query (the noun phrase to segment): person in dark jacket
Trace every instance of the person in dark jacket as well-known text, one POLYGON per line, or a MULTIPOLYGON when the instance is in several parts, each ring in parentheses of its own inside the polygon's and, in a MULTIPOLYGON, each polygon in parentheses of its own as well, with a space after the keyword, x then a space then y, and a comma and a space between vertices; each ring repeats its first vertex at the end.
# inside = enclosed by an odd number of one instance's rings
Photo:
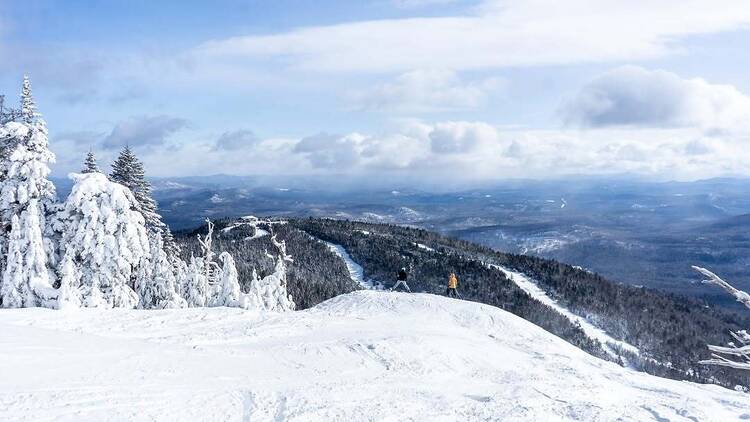
POLYGON ((407 273, 406 268, 403 267, 398 271, 397 282, 390 290, 392 291, 396 291, 401 285, 408 292, 412 292, 406 282, 408 277, 407 273))

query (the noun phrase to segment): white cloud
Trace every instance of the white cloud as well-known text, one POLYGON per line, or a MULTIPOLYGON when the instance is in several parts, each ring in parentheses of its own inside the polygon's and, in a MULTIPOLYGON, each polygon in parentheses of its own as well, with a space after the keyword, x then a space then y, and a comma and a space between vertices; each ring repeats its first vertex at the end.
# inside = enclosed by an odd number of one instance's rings
POLYGON ((215 141, 214 150, 231 150, 229 151, 245 149, 252 146, 260 141, 260 138, 255 135, 255 133, 249 130, 238 130, 234 131, 225 132, 215 141))
POLYGON ((653 58, 680 51, 678 39, 689 35, 734 30, 750 23, 750 8, 745 0, 664 0, 656 2, 644 0, 625 1, 615 0, 529 0, 523 1, 487 0, 480 6, 458 16, 375 20, 301 28, 278 34, 242 36, 207 42, 196 48, 191 55, 195 60, 213 63, 221 62, 236 67, 250 67, 254 63, 271 59, 286 66, 327 71, 358 71, 363 72, 404 71, 427 68, 463 70, 519 66, 617 61, 653 58))
POLYGON ((626 66, 609 71, 584 86, 575 98, 565 104, 562 111, 565 117, 569 121, 592 127, 627 125, 656 127, 667 126, 691 126, 714 130, 733 130, 750 127, 750 98, 730 85, 711 84, 701 79, 684 79, 672 73, 660 70, 653 71, 633 66, 626 66))
POLYGON ((187 126, 188 122, 184 119, 163 115, 156 116, 145 116, 135 117, 122 121, 115 125, 110 134, 102 140, 101 145, 104 149, 118 149, 128 145, 132 147, 151 147, 164 145, 168 137, 187 126))
POLYGON ((349 93, 349 100, 356 109, 372 111, 424 112, 463 109, 474 109, 485 104, 489 94, 501 88, 504 83, 500 78, 489 78, 478 82, 464 83, 455 72, 446 70, 415 70, 401 74, 392 82, 381 84, 369 89, 349 93))
MULTIPOLYGON (((397 180, 413 182, 415 186, 460 184, 507 178, 549 178, 567 175, 600 175, 629 173, 655 177, 686 180, 724 175, 750 176, 750 135, 737 132, 707 132, 694 127, 650 128, 628 127, 546 130, 511 129, 498 127, 482 122, 442 122, 404 121, 401 126, 388 133, 373 135, 354 133, 338 135, 323 134, 299 139, 263 139, 232 150, 215 148, 215 135, 200 135, 186 130, 185 141, 178 144, 156 144, 142 157, 151 176, 216 174, 302 175, 321 174, 360 177, 375 183, 397 180)), ((78 169, 87 147, 71 136, 50 144, 61 159, 55 169, 57 174, 78 169)), ((100 157, 103 165, 112 161, 114 151, 104 151, 100 157)))
POLYGON ((439 154, 448 154, 465 153, 478 150, 483 144, 490 146, 498 141, 498 133, 495 128, 485 123, 479 122, 446 122, 436 124, 433 129, 429 134, 432 151, 439 154))

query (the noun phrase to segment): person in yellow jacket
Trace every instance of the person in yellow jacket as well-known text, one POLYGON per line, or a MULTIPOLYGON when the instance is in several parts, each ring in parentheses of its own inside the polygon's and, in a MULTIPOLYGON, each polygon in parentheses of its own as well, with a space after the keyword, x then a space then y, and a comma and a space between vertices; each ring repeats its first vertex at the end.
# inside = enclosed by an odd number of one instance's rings
POLYGON ((448 286, 446 291, 446 295, 449 297, 461 298, 457 291, 458 282, 458 278, 452 271, 448 278, 448 286))

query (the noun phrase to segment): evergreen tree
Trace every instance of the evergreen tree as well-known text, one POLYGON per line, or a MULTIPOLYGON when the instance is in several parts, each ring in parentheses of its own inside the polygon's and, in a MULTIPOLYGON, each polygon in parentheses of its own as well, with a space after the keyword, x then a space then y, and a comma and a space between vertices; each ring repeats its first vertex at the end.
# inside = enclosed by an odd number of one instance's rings
POLYGON ((60 243, 62 256, 71 256, 79 263, 80 279, 80 288, 87 307, 114 307, 135 308, 139 303, 139 299, 133 288, 138 274, 144 262, 148 262, 150 247, 147 232, 142 215, 137 210, 137 203, 132 193, 121 185, 111 182, 101 173, 74 175, 75 184, 66 202, 61 218, 66 227, 60 243))
POLYGON ((89 151, 84 162, 84 166, 80 173, 101 173, 101 171, 98 167, 95 155, 92 151, 89 151))
POLYGON ((31 124, 37 119, 38 115, 35 102, 32 94, 30 80, 28 76, 24 74, 21 96, 21 118, 24 123, 31 124))
POLYGON ((170 228, 164 223, 162 236, 163 240, 163 248, 166 253, 168 258, 172 263, 175 270, 176 275, 177 273, 177 269, 181 261, 180 257, 181 253, 181 249, 175 240, 170 228))
POLYGON ((143 164, 135 155, 129 146, 125 146, 113 164, 110 179, 115 182, 125 186, 130 189, 139 205, 140 211, 144 218, 150 237, 154 238, 160 235, 164 244, 164 248, 171 262, 175 263, 179 256, 179 250, 169 229, 162 221, 162 217, 158 214, 156 202, 152 196, 150 183, 146 180, 143 164))
POLYGON ((215 299, 213 303, 214 306, 237 306, 240 295, 240 288, 238 274, 233 257, 227 252, 222 252, 219 257, 222 263, 221 270, 218 275, 217 279, 215 299))
POLYGON ((196 259, 195 257, 191 257, 191 261, 188 267, 187 276, 184 287, 185 292, 184 296, 189 307, 203 307, 207 305, 209 293, 209 285, 204 266, 204 261, 201 259, 196 259))
POLYGON ((140 299, 140 307, 144 309, 182 308, 187 306, 186 301, 178 294, 177 283, 173 268, 163 248, 161 237, 158 235, 151 243, 149 262, 147 261, 142 264, 136 286, 136 291, 140 299))
POLYGON ((12 299, 12 290, 19 289, 23 292, 21 306, 47 306, 52 299, 49 288, 55 283, 48 266, 55 265, 54 246, 49 243, 54 239, 42 236, 47 232, 47 216, 55 208, 56 198, 54 186, 47 178, 49 174, 48 164, 54 162, 54 155, 48 150, 47 125, 36 111, 29 80, 25 76, 21 96, 22 112, 20 121, 12 121, 0 126, 0 139, 3 143, 0 164, 1 183, 0 192, 0 256, 7 258, 2 264, 2 284, 9 283, 14 285, 0 289, 8 293, 9 303, 5 303, 6 295, 0 295, 3 306, 15 306, 19 303, 12 299), (28 283, 24 287, 13 283, 28 283), (6 237, 5 233, 12 233, 12 237, 6 237))
POLYGON ((60 275, 59 273, 60 286, 58 289, 58 296, 57 305, 58 309, 72 309, 81 307, 81 297, 79 289, 79 283, 80 277, 78 269, 75 264, 71 254, 66 254, 61 262, 60 275))
POLYGON ((0 291, 3 301, 3 306, 7 308, 18 307, 34 307, 39 306, 54 307, 57 294, 52 285, 48 268, 41 227, 36 199, 32 199, 28 208, 19 216, 12 216, 11 230, 9 238, 9 247, 6 265, 2 280, 0 291))

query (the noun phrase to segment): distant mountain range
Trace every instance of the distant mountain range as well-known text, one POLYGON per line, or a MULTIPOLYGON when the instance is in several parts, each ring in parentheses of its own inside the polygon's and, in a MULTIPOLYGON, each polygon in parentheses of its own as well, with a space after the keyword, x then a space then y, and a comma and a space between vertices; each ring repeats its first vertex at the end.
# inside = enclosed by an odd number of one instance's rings
MULTIPOLYGON (((721 178, 690 182, 651 182, 624 177, 610 178, 573 177, 568 179, 547 181, 514 180, 458 191, 430 191, 400 186, 372 188, 345 177, 247 177, 215 175, 202 177, 152 178, 154 193, 166 222, 176 230, 195 228, 206 218, 234 217, 250 214, 294 217, 311 216, 410 225, 477 242, 507 252, 524 253, 551 258, 600 273, 614 280, 694 296, 704 296, 712 303, 733 307, 733 301, 718 291, 695 283, 699 278, 689 267, 694 264, 710 268, 741 287, 750 288, 750 179, 721 178)), ((70 183, 54 180, 63 196, 70 183)))

